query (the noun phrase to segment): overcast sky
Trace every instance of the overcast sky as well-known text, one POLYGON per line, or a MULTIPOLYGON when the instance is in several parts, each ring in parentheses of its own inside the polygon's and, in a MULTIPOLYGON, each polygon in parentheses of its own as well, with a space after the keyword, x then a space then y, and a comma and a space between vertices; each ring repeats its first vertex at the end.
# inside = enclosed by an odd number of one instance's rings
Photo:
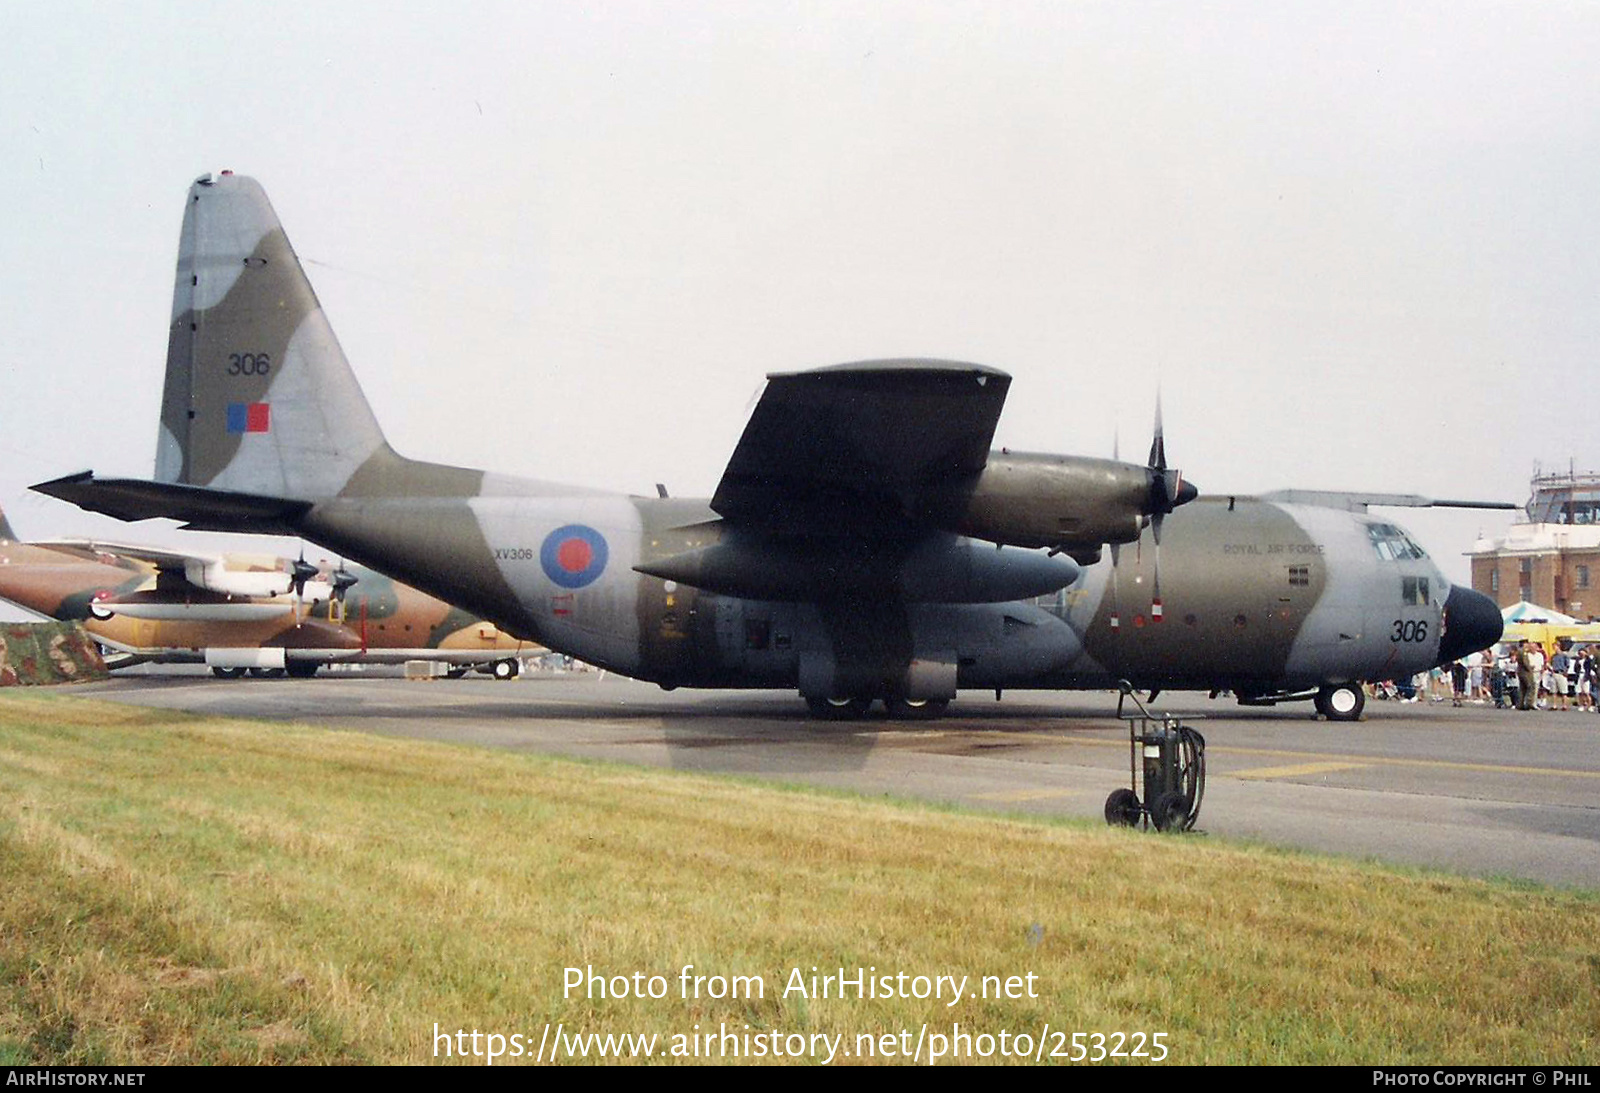
MULTIPOLYGON (((593 4, 7 4, 0 8, 0 379, 0 501, 23 537, 92 533, 176 545, 213 543, 156 522, 124 526, 25 491, 28 484, 75 470, 148 477, 153 459, 176 239, 189 182, 228 167, 264 183, 392 443, 406 455, 637 492, 710 494, 767 372, 908 354, 981 361, 1015 376, 997 444, 1082 454, 1143 456, 1159 383, 1171 458, 1206 492, 1336 487, 1523 502, 1532 466, 1594 468, 1600 392, 1600 4, 1510 3, 607 3, 593 4)), ((1398 512, 1453 579, 1466 579, 1463 553, 1499 516, 1398 512)))

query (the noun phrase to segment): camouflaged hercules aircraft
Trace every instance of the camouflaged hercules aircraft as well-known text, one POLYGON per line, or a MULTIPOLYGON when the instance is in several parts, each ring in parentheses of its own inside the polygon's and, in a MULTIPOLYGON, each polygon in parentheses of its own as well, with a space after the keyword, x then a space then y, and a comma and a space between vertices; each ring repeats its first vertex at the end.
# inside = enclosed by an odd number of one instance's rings
POLYGON ((55 620, 78 621, 104 651, 108 667, 121 668, 144 662, 209 664, 217 675, 232 679, 248 671, 310 677, 324 664, 433 661, 463 672, 475 666, 505 679, 515 676, 522 656, 535 651, 488 623, 374 572, 358 568, 320 569, 307 563, 265 555, 205 555, 85 540, 20 543, 0 512, 0 598, 55 620))
POLYGON ((1167 465, 1159 425, 1149 464, 989 450, 1011 378, 985 366, 928 360, 880 361, 771 377, 711 501, 621 496, 403 458, 387 444, 268 200, 255 181, 225 173, 193 184, 183 225, 154 481, 96 479, 90 471, 35 488, 124 520, 169 516, 200 529, 298 534, 492 620, 511 634, 660 686, 796 688, 820 716, 860 716, 878 699, 897 717, 938 713, 960 690, 1107 688, 1123 678, 1142 688, 1229 690, 1250 703, 1310 697, 1331 718, 1359 716, 1362 680, 1408 675, 1490 644, 1500 636, 1500 614, 1486 597, 1450 584, 1397 527, 1365 516, 1363 498, 1335 495, 1203 499, 1167 465))

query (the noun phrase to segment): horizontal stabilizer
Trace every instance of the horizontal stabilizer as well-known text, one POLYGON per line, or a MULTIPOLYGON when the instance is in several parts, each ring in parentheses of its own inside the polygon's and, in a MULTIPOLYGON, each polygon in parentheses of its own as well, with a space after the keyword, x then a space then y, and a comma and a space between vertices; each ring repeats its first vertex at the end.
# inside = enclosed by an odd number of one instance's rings
POLYGON ((1353 512, 1366 512, 1369 506, 1398 507, 1426 507, 1480 509, 1514 511, 1521 507, 1512 503, 1487 501, 1434 499, 1416 495, 1342 491, 1296 490, 1281 490, 1259 495, 1259 501, 1335 508, 1353 512))
POLYGON ((311 506, 310 502, 195 486, 135 479, 97 479, 90 470, 32 486, 35 491, 70 502, 84 509, 128 521, 163 518, 181 521, 194 530, 251 532, 267 534, 294 534, 297 521, 311 506))

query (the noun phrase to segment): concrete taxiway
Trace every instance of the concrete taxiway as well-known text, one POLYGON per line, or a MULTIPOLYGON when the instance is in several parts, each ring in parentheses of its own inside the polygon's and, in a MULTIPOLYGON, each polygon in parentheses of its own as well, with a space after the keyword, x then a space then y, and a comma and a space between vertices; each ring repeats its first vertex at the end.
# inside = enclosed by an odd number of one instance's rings
MULTIPOLYGON (((530 675, 506 684, 480 678, 421 681, 335 673, 307 681, 276 679, 217 680, 209 675, 164 673, 126 676, 72 690, 72 694, 225 716, 298 721, 340 729, 761 778, 945 802, 994 811, 1100 817, 1107 793, 1130 780, 1128 732, 1112 694, 1007 694, 1002 702, 967 694, 938 722, 814 723, 794 695, 769 692, 663 692, 653 686, 591 673, 530 675)), ((1204 717, 1190 723, 1206 736, 1209 779, 1197 832, 1391 862, 1600 890, 1600 716, 1575 712, 1515 712, 1474 705, 1370 703, 1362 723, 1332 724, 1311 718, 1308 704, 1257 710, 1183 693, 1162 697, 1161 709, 1204 717)))

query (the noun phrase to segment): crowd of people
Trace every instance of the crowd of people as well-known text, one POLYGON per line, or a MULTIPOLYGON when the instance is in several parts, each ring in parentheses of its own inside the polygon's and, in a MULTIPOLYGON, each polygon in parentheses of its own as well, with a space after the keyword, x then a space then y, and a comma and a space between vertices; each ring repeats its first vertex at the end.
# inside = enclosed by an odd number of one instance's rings
POLYGON ((1549 655, 1533 641, 1507 642, 1442 667, 1404 683, 1372 684, 1372 697, 1397 698, 1403 701, 1452 701, 1454 705, 1492 703, 1497 708, 1567 710, 1600 713, 1600 655, 1593 646, 1574 650, 1568 642, 1559 643, 1549 655))

